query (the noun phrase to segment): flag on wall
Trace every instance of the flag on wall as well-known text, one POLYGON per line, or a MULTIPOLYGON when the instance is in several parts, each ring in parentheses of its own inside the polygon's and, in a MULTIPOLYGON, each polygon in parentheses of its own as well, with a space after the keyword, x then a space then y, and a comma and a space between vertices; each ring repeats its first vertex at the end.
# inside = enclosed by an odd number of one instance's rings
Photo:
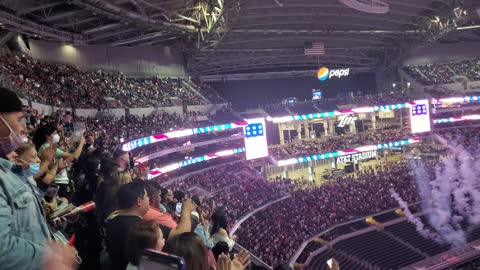
POLYGON ((314 55, 312 56, 324 55, 325 53, 325 44, 322 42, 306 42, 304 46, 304 54, 307 55, 314 55))

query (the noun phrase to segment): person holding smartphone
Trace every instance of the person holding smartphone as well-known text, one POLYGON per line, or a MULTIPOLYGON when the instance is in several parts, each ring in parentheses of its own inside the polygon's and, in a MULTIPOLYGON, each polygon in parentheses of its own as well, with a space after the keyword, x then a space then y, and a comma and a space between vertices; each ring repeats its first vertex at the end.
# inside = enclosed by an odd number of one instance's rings
MULTIPOLYGON (((58 165, 58 170, 55 176, 54 181, 60 188, 59 192, 59 196, 68 198, 71 193, 70 188, 70 181, 67 174, 66 169, 70 164, 74 160, 78 159, 82 151, 83 147, 85 143, 85 138, 82 136, 77 147, 75 151, 71 153, 64 151, 57 147, 55 151, 55 160, 58 165)), ((52 124, 45 124, 47 125, 40 126, 35 133, 33 138, 33 142, 41 158, 45 151, 50 148, 52 144, 58 146, 61 140, 61 138, 57 131, 56 125, 52 124)))

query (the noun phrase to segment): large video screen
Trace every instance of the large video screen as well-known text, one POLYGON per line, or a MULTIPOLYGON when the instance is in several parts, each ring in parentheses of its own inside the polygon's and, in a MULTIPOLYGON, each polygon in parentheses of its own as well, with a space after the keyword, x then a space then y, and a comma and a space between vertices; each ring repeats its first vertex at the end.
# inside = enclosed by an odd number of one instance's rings
POLYGON ((312 92, 312 100, 321 100, 322 98, 322 91, 319 89, 313 89, 312 92))
POLYGON ((413 104, 412 103, 410 107, 411 131, 413 134, 418 133, 427 132, 431 131, 431 127, 430 112, 429 103, 427 99, 424 100, 415 100, 413 104))
POLYGON ((248 125, 244 127, 246 156, 246 159, 249 160, 260 158, 268 156, 268 149, 266 135, 265 118, 259 118, 257 119, 247 119, 248 125))

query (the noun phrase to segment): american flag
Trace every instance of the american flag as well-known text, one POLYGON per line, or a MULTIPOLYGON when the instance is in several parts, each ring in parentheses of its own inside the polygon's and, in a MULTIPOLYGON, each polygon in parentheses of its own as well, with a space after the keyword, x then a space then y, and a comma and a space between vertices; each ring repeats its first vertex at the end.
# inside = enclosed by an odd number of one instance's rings
POLYGON ((325 44, 322 42, 306 42, 304 46, 304 54, 313 56, 324 55, 325 53, 325 44))

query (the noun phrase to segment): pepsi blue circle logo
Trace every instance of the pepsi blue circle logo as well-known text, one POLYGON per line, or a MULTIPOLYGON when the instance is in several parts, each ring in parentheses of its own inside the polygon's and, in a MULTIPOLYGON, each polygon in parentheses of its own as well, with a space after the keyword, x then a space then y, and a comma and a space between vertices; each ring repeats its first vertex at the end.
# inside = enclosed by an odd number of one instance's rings
POLYGON ((326 67, 322 67, 318 70, 317 75, 317 76, 320 81, 324 81, 328 78, 329 74, 329 69, 326 67))

